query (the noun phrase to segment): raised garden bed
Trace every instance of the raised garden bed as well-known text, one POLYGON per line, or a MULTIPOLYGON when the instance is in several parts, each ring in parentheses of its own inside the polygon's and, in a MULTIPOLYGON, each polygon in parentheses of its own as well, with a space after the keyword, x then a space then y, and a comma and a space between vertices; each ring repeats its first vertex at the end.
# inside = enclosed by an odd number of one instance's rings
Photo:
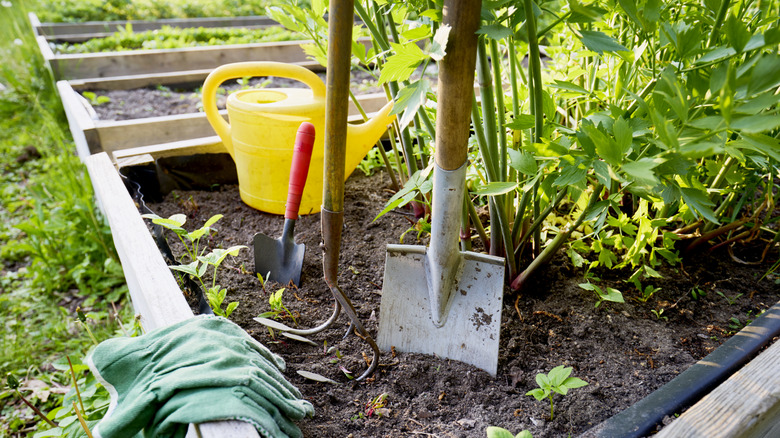
MULTIPOLYGON (((712 352, 737 328, 732 317, 743 323, 778 300, 777 287, 772 281, 756 281, 768 268, 737 265, 723 253, 703 257, 676 269, 665 269, 659 297, 668 321, 654 317, 649 306, 630 300, 625 304, 606 303, 599 309, 593 308, 593 297, 577 286, 580 273, 561 257, 521 296, 505 295, 498 377, 492 380, 486 373, 456 362, 412 354, 383 354, 376 377, 364 384, 351 384, 337 365, 359 374, 365 366, 361 353, 371 354, 356 336, 341 340, 347 325, 343 317, 333 327, 311 338, 319 347, 271 338, 267 330, 251 319, 267 309, 268 293, 252 275, 251 250, 245 250, 231 269, 222 269, 219 282, 230 289, 228 299, 241 301, 233 319, 288 360, 288 376, 316 406, 317 415, 301 425, 307 436, 402 436, 420 433, 449 436, 482 436, 486 425, 497 425, 516 431, 526 428, 537 437, 579 435, 648 395, 712 352), (549 407, 523 394, 534 387, 534 375, 561 364, 574 367, 574 374, 590 384, 556 400, 556 419, 548 422, 549 407), (365 404, 381 394, 388 394, 385 415, 366 418, 365 404), (334 386, 308 381, 294 373, 298 370, 315 371, 341 383, 334 386), (325 342, 343 353, 337 364, 324 351, 325 342), (696 301, 689 292, 695 287, 708 294, 696 301)), ((368 178, 357 172, 347 182, 345 229, 339 283, 348 292, 371 333, 376 333, 386 243, 395 242, 409 224, 402 214, 393 213, 371 222, 388 197, 384 175, 368 178)), ((175 192, 165 204, 150 204, 158 215, 186 212, 191 225, 198 226, 215 212, 227 215, 215 227, 221 231, 212 239, 212 245, 248 244, 255 232, 277 237, 281 229, 281 218, 252 210, 239 201, 235 188, 225 185, 214 191, 175 192)), ((308 245, 301 288, 285 292, 285 303, 304 327, 325 320, 333 302, 321 277, 318 214, 302 217, 296 227, 296 239, 308 245)), ((747 406, 741 399, 758 401, 749 413, 733 408, 726 423, 740 429, 746 419, 758 417, 771 427, 777 408, 776 356, 780 348, 775 344, 755 360, 756 375, 747 367, 731 386, 750 391, 756 389, 744 384, 744 373, 764 384, 764 391, 732 396, 732 405, 747 406)), ((161 308, 173 300, 180 309, 184 298, 166 267, 156 264, 157 275, 169 277, 164 292, 157 281, 142 284, 129 273, 133 297, 151 295, 162 307, 138 312, 167 313, 161 308)), ((88 159, 96 188, 114 169, 103 154, 88 159), (95 168, 103 168, 102 175, 96 177, 95 168)), ((726 418, 728 411, 705 408, 703 414, 693 409, 676 421, 697 424, 714 415, 726 418)), ((124 251, 133 264, 150 257, 160 257, 155 248, 147 248, 152 255, 141 255, 135 242, 124 251)), ((693 392, 691 381, 675 383, 677 395, 693 392)), ((749 328, 740 333, 744 337, 770 336, 765 331, 749 328)), ((151 240, 148 235, 130 237, 124 227, 118 240, 151 240)), ((126 197, 125 193, 103 191, 97 196, 126 197)), ((619 279, 606 272, 603 279, 618 286, 619 279)), ((768 315, 776 320, 780 311, 777 305, 768 315)), ((763 436, 743 427, 744 436, 763 436)), ((408 233, 405 241, 411 244, 416 233, 408 233)), ((697 367, 714 368, 704 360, 697 367)))

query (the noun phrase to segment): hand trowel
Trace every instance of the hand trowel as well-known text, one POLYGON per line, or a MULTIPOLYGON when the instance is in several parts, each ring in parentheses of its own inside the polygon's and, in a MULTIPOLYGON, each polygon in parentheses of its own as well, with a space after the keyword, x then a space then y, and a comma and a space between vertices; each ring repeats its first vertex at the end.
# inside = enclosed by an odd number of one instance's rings
POLYGON ((309 168, 315 136, 315 128, 311 123, 305 122, 300 125, 296 135, 289 181, 287 201, 285 205, 285 220, 282 234, 279 238, 275 239, 260 233, 254 235, 255 274, 261 274, 266 280, 270 280, 281 284, 289 284, 291 280, 296 286, 300 285, 300 281, 305 249, 305 245, 296 243, 294 239, 294 228, 298 215, 299 207, 309 168))

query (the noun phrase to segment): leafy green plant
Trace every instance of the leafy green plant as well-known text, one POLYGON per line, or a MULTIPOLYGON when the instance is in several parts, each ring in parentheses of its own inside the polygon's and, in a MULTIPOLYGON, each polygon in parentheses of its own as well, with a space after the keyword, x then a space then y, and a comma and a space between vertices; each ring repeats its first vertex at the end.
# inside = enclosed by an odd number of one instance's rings
POLYGON ((121 20, 149 20, 171 18, 217 17, 228 17, 252 15, 261 15, 264 7, 268 5, 269 0, 245 0, 239 3, 229 0, 108 0, 38 0, 39 6, 36 11, 41 21, 68 22, 121 20))
POLYGON ((533 438, 532 434, 528 431, 524 430, 520 432, 516 435, 512 434, 509 430, 499 427, 494 426, 490 426, 486 428, 486 432, 487 438, 533 438))
POLYGON ((227 289, 220 287, 217 282, 217 276, 218 268, 228 256, 237 256, 240 250, 248 247, 241 245, 233 246, 226 249, 216 248, 207 253, 205 247, 200 247, 201 239, 212 231, 211 227, 224 216, 217 214, 208 219, 202 227, 190 232, 186 231, 183 226, 186 222, 186 214, 175 214, 166 219, 154 214, 146 214, 141 216, 152 221, 152 223, 159 225, 174 232, 180 240, 191 263, 170 266, 170 269, 188 274, 198 280, 201 287, 205 290, 206 296, 212 309, 216 315, 228 318, 239 305, 236 301, 230 302, 224 310, 222 307, 227 294, 227 289), (211 284, 207 285, 204 279, 209 267, 213 266, 211 284))
POLYGON ((240 44, 287 41, 301 39, 301 35, 290 32, 278 26, 272 26, 259 29, 235 28, 184 28, 164 26, 160 29, 140 32, 134 32, 130 23, 117 32, 107 37, 91 39, 82 43, 60 43, 55 46, 55 51, 64 54, 90 53, 116 51, 166 49, 233 44, 240 44))
POLYGON ((527 392, 526 395, 531 395, 539 401, 548 398, 550 402, 551 421, 554 417, 553 394, 557 393, 562 395, 566 395, 570 389, 580 388, 588 385, 588 383, 576 377, 570 377, 573 368, 560 365, 551 370, 548 374, 540 373, 536 375, 536 381, 539 387, 527 392))

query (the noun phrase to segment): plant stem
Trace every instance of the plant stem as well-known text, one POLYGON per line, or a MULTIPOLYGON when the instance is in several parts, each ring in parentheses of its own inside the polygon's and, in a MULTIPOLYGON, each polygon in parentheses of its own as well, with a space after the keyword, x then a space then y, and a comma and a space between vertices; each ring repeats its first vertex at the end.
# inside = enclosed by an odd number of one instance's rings
MULTIPOLYGON (((76 405, 76 404, 75 400, 72 405, 80 423, 88 438, 93 438, 93 436, 90 431, 86 422, 76 405)), ((82 407, 82 412, 83 410, 83 405, 82 407)))
POLYGON ((520 290, 526 282, 539 267, 549 262, 560 247, 565 243, 572 231, 578 228, 584 221, 599 198, 603 189, 603 184, 598 184, 594 189, 587 206, 578 217, 574 224, 570 224, 558 234, 520 275, 515 278, 511 285, 512 290, 520 290))
POLYGON ((554 410, 553 403, 552 392, 549 397, 551 409, 551 415, 550 420, 552 421, 554 418, 554 410))
POLYGON ((730 0, 722 0, 715 22, 713 24, 712 32, 711 32, 707 47, 712 47, 715 43, 719 35, 720 29, 726 16, 728 10, 730 5, 730 0))
POLYGON ((72 363, 68 355, 66 355, 66 358, 68 362, 71 376, 73 381, 73 383, 77 396, 82 411, 84 411, 84 407, 77 381, 73 367, 72 363))
POLYGON ((29 407, 43 420, 52 427, 55 428, 58 426, 44 414, 35 406, 28 401, 18 390, 19 389, 14 389, 15 392, 20 399, 29 407))

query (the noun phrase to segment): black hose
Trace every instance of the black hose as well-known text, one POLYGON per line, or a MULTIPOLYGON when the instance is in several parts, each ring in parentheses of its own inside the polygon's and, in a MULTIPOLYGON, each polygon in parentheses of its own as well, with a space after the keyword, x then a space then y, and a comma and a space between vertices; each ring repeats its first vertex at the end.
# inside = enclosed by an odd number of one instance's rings
POLYGON ((639 438, 649 435, 664 418, 681 412, 695 403, 728 378, 750 360, 775 337, 780 336, 780 301, 773 306, 703 359, 699 361, 668 383, 630 407, 582 434, 580 438, 639 438))

